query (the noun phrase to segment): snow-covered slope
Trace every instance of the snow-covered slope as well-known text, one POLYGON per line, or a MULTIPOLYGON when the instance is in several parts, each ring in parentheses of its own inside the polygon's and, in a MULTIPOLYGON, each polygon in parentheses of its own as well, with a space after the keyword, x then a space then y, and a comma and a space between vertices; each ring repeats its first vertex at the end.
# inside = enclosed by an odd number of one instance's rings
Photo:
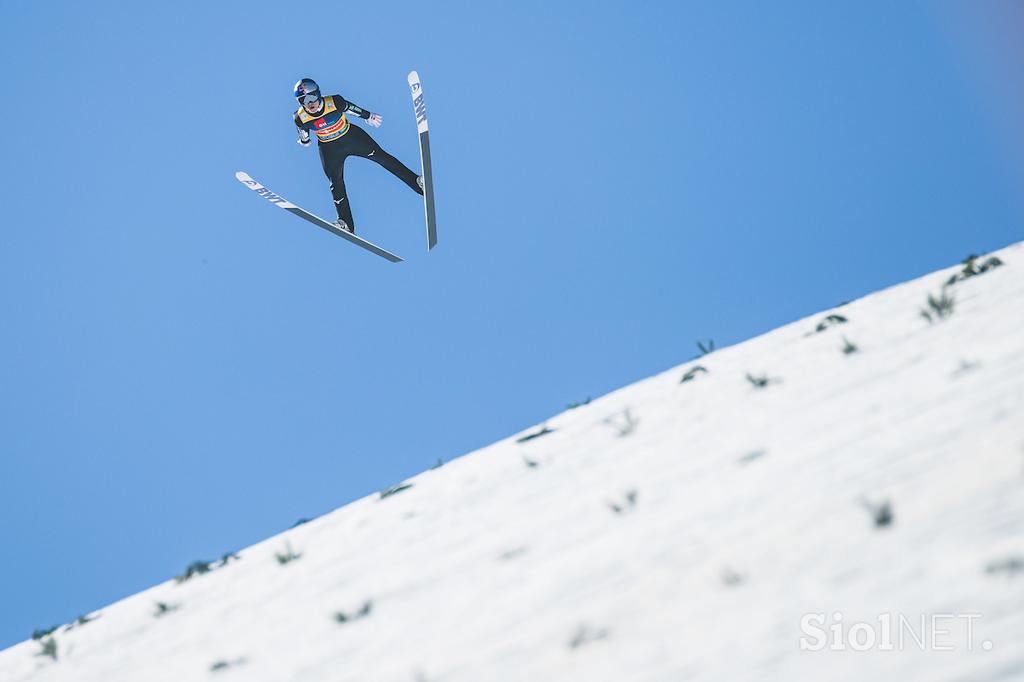
POLYGON ((1006 264, 949 286, 953 315, 929 322, 920 314, 960 265, 802 320, 740 345, 719 351, 555 416, 548 422, 410 480, 408 489, 366 498, 238 553, 238 557, 180 583, 171 581, 105 608, 91 621, 0 652, 0 681, 142 682, 208 680, 465 682, 755 680, 1024 680, 1024 248, 1019 244, 994 254, 1006 264), (40 653, 52 639, 57 660, 40 653), (274 556, 302 555, 284 564, 274 556))

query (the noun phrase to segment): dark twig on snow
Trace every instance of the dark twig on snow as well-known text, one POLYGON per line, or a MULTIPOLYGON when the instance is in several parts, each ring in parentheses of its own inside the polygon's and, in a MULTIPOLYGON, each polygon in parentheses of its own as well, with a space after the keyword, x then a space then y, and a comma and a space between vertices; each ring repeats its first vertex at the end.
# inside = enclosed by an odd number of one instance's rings
POLYGON ((217 661, 211 665, 210 670, 212 672, 219 672, 233 667, 237 667, 246 664, 246 658, 240 658, 232 661, 222 660, 217 661))
POLYGON ((847 318, 841 315, 835 314, 830 314, 823 319, 816 327, 815 331, 818 333, 822 332, 833 326, 844 324, 848 322, 847 318))
POLYGON ((63 631, 66 632, 89 623, 99 618, 99 614, 92 616, 87 614, 80 616, 74 621, 67 625, 63 631))
POLYGON ((741 465, 746 465, 751 463, 762 457, 766 454, 766 450, 754 450, 740 457, 736 462, 741 465))
POLYGON ((295 553, 290 544, 286 541, 285 552, 275 552, 275 557, 280 565, 285 565, 302 557, 302 553, 295 553))
POLYGON ((339 611, 335 613, 334 618, 336 622, 343 624, 347 623, 367 617, 371 613, 372 607, 372 600, 367 600, 360 608, 359 610, 353 613, 348 613, 339 611))
POLYGON ((755 376, 747 372, 746 376, 747 380, 756 388, 760 389, 768 386, 769 384, 774 383, 774 380, 770 379, 767 375, 755 376))
POLYGON ((679 383, 685 383, 694 380, 698 374, 702 373, 706 373, 709 371, 706 368, 700 365, 698 365, 691 368, 685 372, 681 379, 679 383))
POLYGON ((987 564, 985 570, 988 575, 999 575, 1003 574, 1007 577, 1012 578, 1020 574, 1024 574, 1024 557, 1016 556, 1012 556, 1001 559, 992 561, 987 564))
POLYGON ((554 432, 554 429, 550 429, 545 424, 540 430, 523 436, 516 440, 517 443, 524 443, 536 439, 554 432))
POLYGON ((207 561, 198 560, 189 565, 183 574, 175 578, 176 582, 179 584, 184 582, 198 575, 201 575, 210 572, 212 563, 207 561))
POLYGON ((638 495, 635 490, 630 490, 625 495, 622 502, 608 502, 609 507, 615 514, 622 514, 635 508, 638 495))
POLYGON ((409 489, 414 485, 410 483, 402 483, 390 487, 380 492, 380 496, 379 499, 384 499, 409 489))
POLYGON ((614 415, 603 420, 603 423, 608 424, 616 429, 619 437, 624 437, 633 433, 640 421, 632 415, 630 409, 626 408, 623 412, 618 415, 614 415))

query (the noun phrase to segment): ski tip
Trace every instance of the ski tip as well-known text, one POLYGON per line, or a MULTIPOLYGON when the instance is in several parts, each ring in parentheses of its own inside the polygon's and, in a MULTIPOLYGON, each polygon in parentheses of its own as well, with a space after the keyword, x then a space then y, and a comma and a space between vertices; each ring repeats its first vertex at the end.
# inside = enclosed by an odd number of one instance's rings
POLYGON ((419 82, 419 77, 417 71, 413 70, 408 75, 407 79, 409 84, 411 85, 415 82, 419 82))
POLYGON ((247 182, 253 180, 248 174, 243 171, 236 171, 235 175, 236 179, 242 182, 247 182))

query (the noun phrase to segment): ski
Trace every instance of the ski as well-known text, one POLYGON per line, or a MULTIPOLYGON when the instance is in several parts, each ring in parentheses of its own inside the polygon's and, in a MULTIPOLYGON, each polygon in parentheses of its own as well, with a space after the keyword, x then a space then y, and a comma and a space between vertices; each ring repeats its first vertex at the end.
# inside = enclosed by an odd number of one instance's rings
POLYGON ((402 258, 370 242, 343 230, 331 223, 293 204, 257 182, 246 173, 242 171, 237 171, 235 176, 241 183, 272 203, 307 221, 392 262, 402 262, 402 258))
POLYGON ((426 220, 428 251, 436 245, 437 240, 434 195, 432 181, 432 174, 428 124, 425 104, 419 77, 417 71, 411 71, 408 76, 408 83, 410 87, 417 124, 421 159, 422 174, 424 185, 424 203, 426 220))

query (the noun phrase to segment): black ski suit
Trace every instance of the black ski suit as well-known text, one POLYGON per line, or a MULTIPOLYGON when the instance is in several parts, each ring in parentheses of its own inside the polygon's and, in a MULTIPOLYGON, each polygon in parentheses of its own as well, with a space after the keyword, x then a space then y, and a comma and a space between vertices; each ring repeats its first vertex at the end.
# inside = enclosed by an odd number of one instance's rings
POLYGON ((344 163, 349 156, 357 156, 374 161, 392 173, 419 194, 423 193, 417 182, 417 174, 381 148, 379 144, 362 128, 349 124, 346 114, 350 113, 367 120, 371 113, 347 101, 339 95, 323 97, 323 106, 317 114, 310 114, 300 107, 294 115, 294 123, 301 130, 313 133, 317 136, 319 154, 325 174, 331 183, 331 190, 338 217, 354 230, 355 226, 344 183, 344 163))

